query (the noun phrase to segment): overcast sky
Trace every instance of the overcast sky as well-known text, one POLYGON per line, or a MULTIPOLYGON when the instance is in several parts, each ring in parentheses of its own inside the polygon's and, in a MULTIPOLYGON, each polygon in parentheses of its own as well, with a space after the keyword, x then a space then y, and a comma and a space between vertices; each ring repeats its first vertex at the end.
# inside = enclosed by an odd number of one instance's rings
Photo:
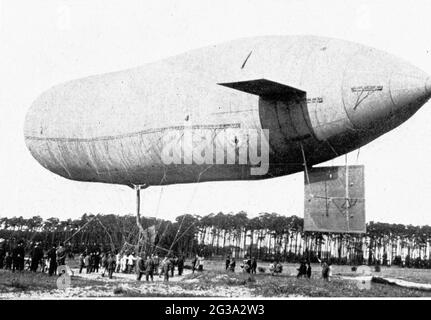
MULTIPOLYGON (((60 82, 91 75, 129 68, 200 47, 246 36, 308 34, 333 37, 357 42, 383 50, 405 59, 431 74, 430 1, 287 1, 283 0, 247 1, 124 1, 56 1, 52 0, 34 1, 0 0, 0 216, 32 216, 74 218, 86 213, 133 213, 135 206, 134 192, 128 187, 113 185, 70 181, 47 171, 31 156, 25 145, 23 134, 24 117, 30 105, 41 92, 60 82)), ((366 212, 367 220, 413 224, 431 224, 431 103, 428 103, 403 125, 364 147, 360 151, 349 154, 349 164, 365 164, 366 212)), ((303 216, 303 174, 297 174, 285 177, 255 182, 224 182, 152 187, 143 192, 143 214, 171 219, 183 213, 206 215, 211 212, 237 212, 244 209, 252 217, 261 212, 276 212, 282 214, 303 216)), ((343 158, 331 161, 327 164, 344 164, 343 158)))

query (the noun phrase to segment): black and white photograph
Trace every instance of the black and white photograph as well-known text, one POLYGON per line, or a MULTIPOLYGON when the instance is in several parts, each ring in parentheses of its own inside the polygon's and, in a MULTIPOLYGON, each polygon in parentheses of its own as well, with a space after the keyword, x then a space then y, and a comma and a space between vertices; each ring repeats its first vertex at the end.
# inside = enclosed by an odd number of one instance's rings
POLYGON ((264 300, 360 300, 403 299, 426 300, 431 298, 431 46, 431 2, 375 0, 346 1, 170 0, 49 0, 27 1, 0 0, 0 300, 144 300, 173 299, 162 316, 177 315, 198 318, 204 315, 265 315, 264 300), (190 305, 201 298, 208 302, 206 307, 180 307, 184 300, 190 305))

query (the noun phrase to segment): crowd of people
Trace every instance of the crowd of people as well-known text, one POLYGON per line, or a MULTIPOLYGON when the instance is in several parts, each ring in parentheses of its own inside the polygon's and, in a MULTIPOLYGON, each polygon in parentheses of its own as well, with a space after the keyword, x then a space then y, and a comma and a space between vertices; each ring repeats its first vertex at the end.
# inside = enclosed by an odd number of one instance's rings
POLYGON ((161 277, 164 276, 164 280, 168 281, 170 277, 174 277, 175 268, 177 268, 179 277, 183 274, 184 268, 184 257, 181 255, 177 257, 177 256, 170 254, 161 259, 157 254, 147 255, 137 255, 133 252, 124 251, 115 254, 113 253, 85 252, 80 255, 79 260, 79 274, 85 269, 87 273, 98 273, 101 267, 101 275, 105 276, 106 272, 111 279, 114 272, 129 274, 135 273, 137 281, 141 280, 143 275, 145 275, 147 281, 154 281, 154 275, 161 277))
MULTIPOLYGON (((164 257, 160 257, 156 254, 146 255, 138 255, 133 251, 122 251, 118 252, 108 251, 104 252, 95 244, 90 248, 86 248, 79 256, 79 274, 84 271, 88 274, 97 273, 112 278, 114 273, 136 274, 136 280, 140 281, 145 274, 146 281, 154 281, 154 276, 163 277, 166 282, 174 275, 176 269, 178 276, 182 276, 185 268, 185 258, 181 255, 177 256, 170 252, 164 257)), ((4 239, 0 239, 0 269, 12 270, 12 272, 25 270, 46 272, 51 276, 57 273, 57 267, 65 265, 67 256, 73 257, 70 251, 62 243, 44 250, 40 242, 28 243, 21 241, 16 241, 12 244, 4 239)), ((246 256, 240 266, 244 273, 257 274, 257 259, 246 256)), ((297 278, 311 278, 312 270, 310 261, 303 259, 298 269, 297 278)), ((192 273, 204 270, 204 256, 196 255, 191 262, 192 273)), ((329 281, 332 274, 332 266, 329 262, 319 260, 322 270, 322 279, 329 281)), ((273 260, 269 266, 269 272, 273 275, 281 274, 284 266, 278 261, 273 260)), ((228 255, 225 261, 225 270, 229 272, 235 272, 236 266, 236 259, 228 255)))
MULTIPOLYGON (((251 274, 256 274, 257 266, 257 261, 255 257, 251 258, 247 256, 246 255, 240 267, 242 268, 244 272, 251 274)), ((225 270, 233 272, 235 272, 236 263, 235 258, 228 255, 225 262, 225 270)))
MULTIPOLYGON (((185 264, 185 259, 183 255, 176 255, 169 253, 164 257, 160 257, 156 254, 148 255, 137 255, 132 251, 125 251, 116 252, 107 250, 103 251, 97 244, 95 244, 86 248, 79 256, 78 269, 80 274, 84 272, 87 274, 96 273, 112 278, 114 273, 136 274, 136 278, 139 282, 144 274, 147 281, 153 281, 155 276, 164 277, 164 281, 169 281, 169 278, 174 276, 176 269, 179 276, 183 275, 185 264)), ((25 270, 36 272, 38 271, 47 273, 51 276, 57 274, 57 267, 61 266, 66 264, 66 257, 73 258, 70 248, 66 248, 63 243, 44 250, 43 245, 39 242, 11 241, 0 238, 0 269, 12 270, 12 272, 25 270)), ((203 263, 204 257, 197 255, 192 260, 192 272, 199 271, 203 271, 203 263)))
MULTIPOLYGON (((309 279, 310 279, 312 274, 312 270, 310 261, 303 259, 300 264, 299 268, 297 269, 298 271, 297 278, 300 278, 305 277, 309 279)), ((322 279, 323 279, 329 282, 332 275, 332 264, 325 261, 321 261, 319 258, 318 261, 321 265, 321 269, 322 279)))
MULTIPOLYGON (((255 257, 251 258, 245 255, 245 258, 240 266, 243 272, 251 274, 256 274, 257 266, 257 261, 255 257)), ((312 274, 312 269, 310 261, 303 259, 300 264, 298 271, 297 278, 305 277, 310 279, 312 274)), ((324 280, 329 281, 332 275, 332 264, 325 261, 318 260, 322 269, 321 273, 324 280)), ((277 260, 273 260, 269 265, 269 271, 272 276, 282 273, 283 269, 281 262, 277 260)), ((228 255, 225 261, 225 270, 231 272, 235 272, 236 263, 235 258, 228 255)))
POLYGON ((13 272, 27 270, 35 272, 39 270, 42 272, 48 272, 49 276, 56 274, 57 266, 65 265, 67 251, 62 243, 47 250, 43 250, 41 243, 37 242, 27 244, 23 241, 19 241, 13 244, 12 244, 4 239, 0 239, 0 269, 10 270, 13 272), (26 256, 26 251, 30 253, 26 256))

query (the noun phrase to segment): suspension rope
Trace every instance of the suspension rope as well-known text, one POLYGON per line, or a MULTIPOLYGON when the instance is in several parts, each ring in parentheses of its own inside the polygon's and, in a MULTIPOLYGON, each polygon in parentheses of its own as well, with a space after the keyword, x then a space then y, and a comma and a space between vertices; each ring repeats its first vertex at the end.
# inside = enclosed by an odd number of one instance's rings
POLYGON ((84 228, 92 221, 97 217, 95 216, 94 216, 89 220, 74 233, 68 238, 65 241, 64 239, 64 243, 65 243, 71 239, 84 228))
MULTIPOLYGON (((167 230, 169 226, 169 221, 168 223, 167 221, 166 226, 162 234, 159 238, 156 244, 155 245, 153 252, 153 254, 155 250, 158 245, 166 233, 167 230)), ((163 222, 160 222, 160 227, 162 223, 163 222)))
POLYGON ((308 172, 306 159, 304 150, 302 142, 300 142, 301 149, 303 160, 304 169, 306 176, 307 183, 309 186, 310 182, 309 176, 308 172))
MULTIPOLYGON (((186 208, 187 208, 187 212, 188 211, 192 201, 193 200, 196 193, 198 184, 200 181, 202 174, 203 174, 215 164, 212 164, 199 173, 199 175, 197 181, 194 186, 192 196, 189 200, 189 201, 186 208)), ((180 225, 177 231, 173 241, 170 247, 170 251, 174 245, 177 241, 177 238, 182 227, 186 214, 184 214, 181 221, 180 225)), ((183 236, 188 229, 181 234, 181 238, 183 236)))
POLYGON ((116 248, 111 236, 106 227, 97 216, 95 217, 96 219, 103 228, 106 233, 108 236, 110 240, 111 244, 111 250, 114 251, 115 251, 116 248))

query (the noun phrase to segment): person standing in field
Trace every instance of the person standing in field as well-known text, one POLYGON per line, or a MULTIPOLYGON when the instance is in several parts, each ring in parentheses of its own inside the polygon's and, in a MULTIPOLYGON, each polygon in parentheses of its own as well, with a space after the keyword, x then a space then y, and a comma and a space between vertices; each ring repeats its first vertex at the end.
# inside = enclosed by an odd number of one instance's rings
POLYGON ((231 272, 235 272, 236 262, 234 258, 232 257, 231 261, 230 259, 229 269, 231 272))
POLYGON ((87 253, 84 259, 85 266, 86 268, 86 272, 87 274, 91 273, 91 255, 88 253, 87 253))
POLYGON ((47 256, 49 260, 49 271, 48 269, 49 276, 52 276, 55 272, 56 274, 57 264, 57 260, 56 247, 54 246, 48 251, 47 256))
POLYGON ((257 266, 257 261, 255 257, 253 257, 251 265, 251 272, 252 274, 256 274, 257 266))
POLYGON ((66 254, 66 250, 63 245, 64 244, 60 243, 58 248, 56 252, 57 266, 65 265, 66 254))
POLYGON ((171 268, 170 269, 171 277, 173 277, 174 276, 175 266, 177 262, 177 260, 175 256, 173 256, 168 260, 170 260, 170 264, 171 268))
POLYGON ((17 246, 13 249, 12 257, 13 263, 12 271, 14 272, 15 270, 22 271, 24 270, 24 257, 25 253, 24 248, 22 244, 22 242, 19 242, 17 246))
POLYGON ((107 273, 108 261, 108 255, 104 253, 103 252, 101 260, 102 270, 102 277, 104 277, 105 273, 106 271, 107 273))
POLYGON ((146 281, 148 282, 150 278, 151 278, 152 283, 154 281, 153 278, 155 265, 153 259, 149 256, 147 256, 145 263, 146 281))
POLYGON ((107 263, 108 273, 109 279, 112 279, 113 274, 116 268, 116 258, 113 253, 111 253, 108 258, 107 263))
POLYGON ((308 260, 307 265, 307 271, 306 269, 307 278, 309 279, 311 278, 312 270, 310 262, 308 260))
POLYGON ((184 259, 183 255, 180 255, 180 256, 177 261, 178 273, 179 276, 182 276, 184 268, 184 259))
POLYGON ((247 273, 251 273, 251 259, 246 256, 244 260, 243 261, 243 266, 242 264, 243 270, 243 271, 247 273))
POLYGON ((43 259, 43 251, 38 242, 36 244, 32 251, 31 258, 31 265, 30 270, 34 272, 36 272, 40 263, 40 260, 43 259))
POLYGON ((121 262, 122 254, 121 256, 120 252, 116 252, 118 253, 115 256, 116 267, 115 271, 118 273, 120 270, 121 266, 121 262))
POLYGON ((192 261, 192 271, 193 275, 196 269, 197 269, 198 259, 198 255, 196 255, 192 261))
POLYGON ((7 251, 4 258, 4 268, 7 270, 11 270, 12 266, 12 256, 10 252, 8 251, 7 251))
POLYGON ((95 253, 93 252, 91 252, 89 259, 89 273, 92 273, 94 271, 95 263, 95 253))
POLYGON ((1 238, 0 239, 0 268, 1 270, 4 266, 4 259, 6 255, 7 250, 6 247, 6 243, 5 239, 1 238))
POLYGON ((197 270, 199 271, 203 271, 204 265, 204 257, 202 256, 198 256, 197 263, 197 270))
POLYGON ((84 252, 80 254, 79 259, 79 267, 80 267, 79 271, 80 275, 82 271, 85 266, 85 252, 84 252))
POLYGON ((305 260, 302 260, 300 264, 300 265, 299 269, 297 269, 298 271, 297 278, 302 278, 300 277, 306 276, 307 270, 307 268, 305 260))
POLYGON ((100 260, 100 252, 98 251, 96 251, 94 255, 94 267, 93 271, 97 273, 99 272, 100 260))
POLYGON ((162 272, 164 276, 164 281, 167 282, 169 281, 169 273, 171 266, 170 258, 169 260, 166 256, 162 262, 162 272))
POLYGON ((154 263, 154 272, 157 276, 159 273, 160 259, 157 254, 156 254, 152 256, 152 259, 154 263))
POLYGON ((329 262, 328 265, 328 277, 327 281, 331 281, 330 280, 332 276, 332 273, 333 267, 331 262, 329 262))
POLYGON ((327 281, 329 281, 329 267, 325 260, 322 264, 322 278, 327 281))
POLYGON ((127 261, 128 261, 127 257, 127 253, 124 252, 121 258, 121 272, 126 273, 127 271, 127 261))
POLYGON ((136 260, 136 267, 137 281, 140 281, 142 276, 142 275, 146 273, 146 269, 145 262, 146 262, 143 257, 138 257, 136 260))
POLYGON ((5 257, 4 256, 4 261, 5 267, 3 267, 7 270, 11 270, 12 268, 12 256, 10 252, 8 251, 7 250, 5 257))
POLYGON ((225 270, 228 270, 229 269, 230 261, 230 255, 228 255, 225 262, 225 270))
POLYGON ((127 271, 128 273, 132 273, 133 271, 136 259, 134 255, 134 253, 130 253, 128 257, 127 258, 127 271))

